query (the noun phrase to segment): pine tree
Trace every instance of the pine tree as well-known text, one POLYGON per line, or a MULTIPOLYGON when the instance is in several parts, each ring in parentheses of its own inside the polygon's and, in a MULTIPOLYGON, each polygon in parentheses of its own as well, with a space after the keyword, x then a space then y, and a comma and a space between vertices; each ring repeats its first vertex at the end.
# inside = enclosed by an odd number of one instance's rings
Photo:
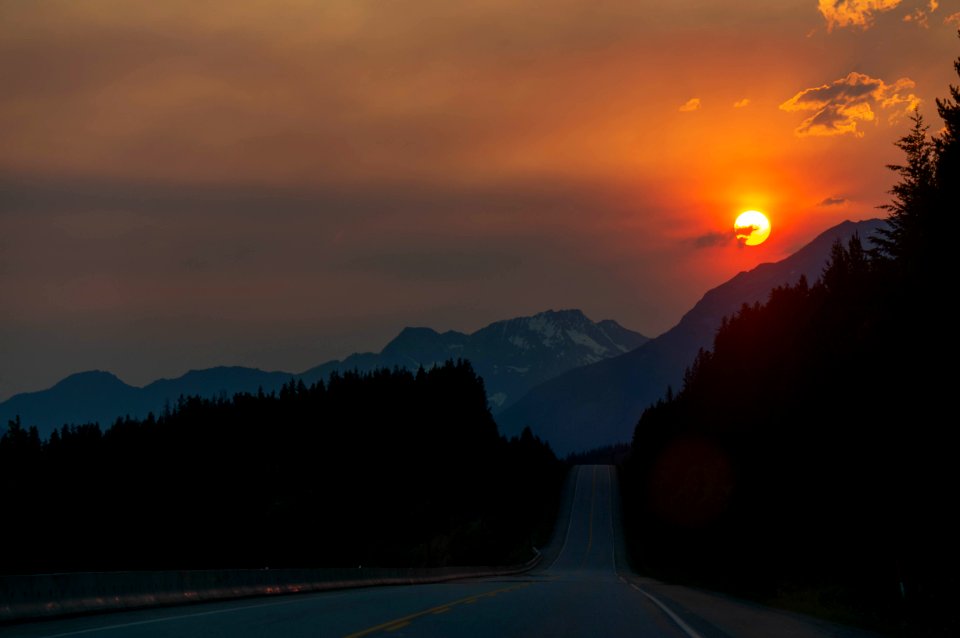
POLYGON ((913 124, 908 134, 899 139, 895 144, 906 154, 906 163, 887 165, 889 169, 898 173, 902 179, 890 190, 894 201, 879 208, 889 211, 886 228, 881 228, 873 239, 877 247, 876 256, 888 257, 898 261, 905 271, 912 272, 918 268, 917 262, 923 260, 928 249, 931 231, 928 217, 933 198, 935 179, 934 146, 927 134, 928 128, 921 114, 917 111, 910 117, 913 124))

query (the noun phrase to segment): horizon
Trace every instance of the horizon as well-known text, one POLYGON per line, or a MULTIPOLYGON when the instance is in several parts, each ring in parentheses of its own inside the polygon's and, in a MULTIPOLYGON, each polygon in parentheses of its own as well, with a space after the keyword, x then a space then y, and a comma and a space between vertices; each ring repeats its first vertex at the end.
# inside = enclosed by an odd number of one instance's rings
MULTIPOLYGON (((399 328, 396 332, 381 348, 357 351, 340 358, 318 362, 305 369, 296 371, 275 369, 265 369, 248 366, 229 364, 218 364, 203 368, 189 368, 174 376, 152 379, 141 385, 130 383, 117 374, 110 370, 100 369, 93 369, 79 370, 69 374, 56 382, 57 383, 68 378, 89 373, 106 373, 133 387, 142 388, 154 382, 159 381, 177 379, 190 373, 213 369, 230 369, 235 368, 259 370, 268 373, 283 373, 298 376, 317 366, 334 361, 343 361, 353 354, 378 354, 388 345, 395 340, 405 331, 409 329, 418 330, 426 329, 440 335, 453 332, 470 336, 479 330, 497 323, 519 319, 528 319, 548 313, 577 312, 583 312, 576 308, 564 308, 554 309, 550 308, 530 315, 501 319, 468 333, 455 330, 442 330, 427 326, 406 326, 399 328)), ((589 320, 596 324, 608 321, 613 321, 622 327, 635 332, 639 332, 621 324, 613 318, 606 318, 595 320, 587 316, 589 320)), ((26 390, 27 393, 46 390, 50 388, 40 388, 36 390, 26 390)), ((0 397, 0 403, 10 397, 0 397)), ((651 339, 655 338, 644 334, 643 336, 651 339)), ((441 365, 438 361, 435 365, 441 365)))
MULTIPOLYGON (((393 334, 380 348, 355 351, 343 356, 312 363, 308 367, 296 370, 266 369, 250 365, 219 363, 203 367, 190 367, 170 376, 152 378, 140 383, 133 383, 111 370, 95 368, 74 371, 57 380, 49 386, 21 392, 16 394, 28 394, 51 389, 61 382, 73 377, 90 373, 105 373, 117 379, 130 387, 142 389, 158 381, 176 380, 194 372, 216 369, 241 369, 256 370, 271 374, 278 373, 289 374, 295 377, 308 373, 316 367, 335 362, 343 362, 353 355, 379 354, 407 330, 429 330, 438 335, 454 333, 470 336, 483 329, 499 323, 523 319, 530 319, 549 313, 577 312, 596 325, 612 320, 620 327, 641 335, 649 341, 657 339, 679 325, 683 318, 696 304, 683 311, 678 320, 665 331, 655 335, 651 335, 624 325, 614 317, 606 317, 596 320, 579 308, 550 308, 527 315, 502 318, 467 332, 454 329, 442 329, 424 325, 410 325, 397 328, 393 334)), ((726 284, 738 275, 749 272, 760 266, 778 263, 791 257, 797 253, 792 253, 781 260, 760 263, 749 270, 741 271, 729 279, 704 291, 697 301, 698 304, 709 292, 726 284)), ((856 224, 869 221, 882 221, 882 218, 868 218, 859 221, 846 220, 817 234, 815 238, 845 224, 856 224)), ((17 395, 0 396, 0 403, 17 395)), ((810 245, 806 244, 801 249, 810 245)))
POLYGON ((0 100, 5 146, 0 152, 0 285, 12 301, 1 315, 0 399, 51 386, 72 372, 103 368, 134 386, 218 365, 295 371, 384 345, 405 325, 471 333, 489 323, 553 308, 576 308, 652 337, 665 333, 708 290, 761 263, 780 261, 839 221, 875 218, 895 178, 883 165, 896 162, 909 108, 917 105, 937 131, 933 100, 950 84, 959 13, 954 5, 893 0, 879 9, 846 3, 819 9, 815 1, 653 5, 622 1, 603 7, 567 0, 546 14, 528 3, 485 2, 466 8, 419 2, 405 8, 357 3, 157 5, 108 2, 42 8, 31 4, 2 4, 0 65, 9 84, 0 100), (735 215, 754 207, 769 215, 773 230, 766 243, 744 248, 734 238, 735 215))

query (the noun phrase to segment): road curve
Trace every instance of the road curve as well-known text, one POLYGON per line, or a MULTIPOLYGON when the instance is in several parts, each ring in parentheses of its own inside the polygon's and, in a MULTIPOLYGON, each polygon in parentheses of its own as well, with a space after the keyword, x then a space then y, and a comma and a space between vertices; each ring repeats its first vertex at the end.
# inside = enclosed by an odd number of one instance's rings
MULTIPOLYGON (((492 636, 496 637, 567 636, 707 638, 728 638, 733 635, 769 635, 769 625, 759 634, 749 629, 762 626, 751 620, 744 623, 745 614, 759 614, 758 609, 736 610, 736 620, 746 631, 725 632, 662 596, 628 573, 619 559, 615 477, 611 466, 582 466, 574 469, 572 499, 560 519, 561 527, 553 546, 544 551, 544 562, 534 571, 518 576, 468 580, 436 584, 366 588, 270 598, 249 599, 117 613, 0 627, 0 636, 112 638, 287 637, 320 638, 492 636)), ((787 631, 790 636, 840 635, 818 631, 787 631)), ((715 608, 718 602, 711 598, 697 613, 715 608)), ((782 616, 773 617, 774 627, 782 627, 782 616)), ((731 604, 722 604, 716 609, 729 610, 731 604)))

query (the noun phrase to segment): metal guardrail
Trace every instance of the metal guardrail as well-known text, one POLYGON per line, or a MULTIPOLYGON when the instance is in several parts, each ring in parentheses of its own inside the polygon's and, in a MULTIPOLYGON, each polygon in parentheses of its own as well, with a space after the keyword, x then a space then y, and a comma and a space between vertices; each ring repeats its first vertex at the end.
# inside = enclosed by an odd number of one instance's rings
POLYGON ((497 567, 396 568, 358 568, 166 571, 134 572, 96 572, 0 576, 0 623, 83 614, 249 597, 315 592, 348 588, 436 583, 468 578, 500 576, 522 573, 535 568, 543 556, 535 547, 534 556, 525 564, 497 567))

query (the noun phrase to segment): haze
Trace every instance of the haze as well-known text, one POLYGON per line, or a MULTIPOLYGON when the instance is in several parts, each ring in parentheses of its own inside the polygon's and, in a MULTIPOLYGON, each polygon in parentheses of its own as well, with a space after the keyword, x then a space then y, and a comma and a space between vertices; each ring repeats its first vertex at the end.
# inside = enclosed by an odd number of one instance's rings
POLYGON ((212 365, 246 365, 294 372, 353 351, 377 350, 406 324, 471 331, 492 321, 552 308, 581 307, 592 319, 612 318, 651 337, 669 328, 709 288, 758 263, 783 258, 830 225, 875 216, 894 178, 882 165, 902 159, 892 142, 906 131, 905 113, 917 104, 936 130, 940 125, 931 101, 950 83, 960 9, 956 2, 867 1, 699 2, 478 1, 468 4, 423 0, 404 2, 35 2, 0 0, 0 335, 0 398, 49 386, 70 372, 107 368, 134 385, 212 365), (761 247, 740 247, 732 235, 735 215, 752 207, 768 213, 775 231, 761 247))

